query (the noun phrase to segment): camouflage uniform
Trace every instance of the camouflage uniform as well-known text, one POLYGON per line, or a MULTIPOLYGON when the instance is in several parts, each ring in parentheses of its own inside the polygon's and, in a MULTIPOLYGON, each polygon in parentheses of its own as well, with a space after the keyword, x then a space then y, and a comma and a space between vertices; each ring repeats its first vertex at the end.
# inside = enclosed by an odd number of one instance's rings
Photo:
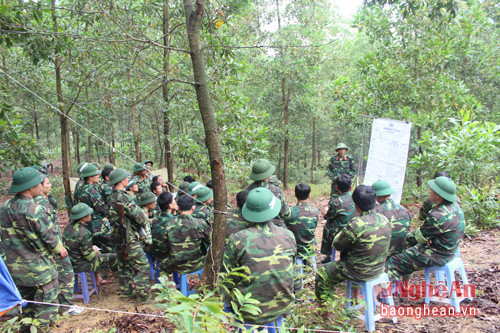
MULTIPOLYGON (((294 269, 297 250, 294 236, 289 230, 276 226, 271 221, 263 223, 253 223, 251 227, 233 234, 226 246, 223 260, 224 266, 228 272, 235 268, 245 266, 250 270, 250 282, 236 276, 229 280, 226 286, 230 290, 237 288, 245 295, 251 292, 252 298, 261 302, 255 306, 261 309, 262 313, 256 315, 242 311, 245 321, 254 324, 266 324, 288 312, 293 308, 295 299, 294 290, 294 269)), ((232 293, 228 297, 238 304, 232 293)))
POLYGON ((169 257, 161 264, 161 269, 169 273, 175 272, 179 274, 184 274, 193 272, 202 268, 205 262, 208 247, 210 243, 210 226, 201 219, 195 218, 191 215, 180 215, 167 222, 166 230, 166 234, 168 238, 169 257))
POLYGON ((94 244, 102 248, 107 252, 112 252, 111 244, 109 240, 111 232, 111 228, 109 223, 106 218, 108 214, 108 207, 94 184, 87 184, 81 186, 74 196, 75 204, 80 203, 84 203, 93 209, 92 218, 92 223, 86 226, 91 233, 94 240, 94 244))
POLYGON ((101 179, 99 184, 98 185, 99 192, 105 203, 109 201, 108 200, 113 190, 108 181, 101 179))
POLYGON ((118 255, 118 264, 119 280, 121 295, 125 297, 129 297, 133 295, 132 282, 135 286, 135 294, 138 299, 144 300, 150 298, 149 291, 149 264, 144 251, 140 243, 138 231, 140 227, 146 225, 147 221, 147 217, 144 211, 140 207, 136 205, 132 197, 126 191, 114 189, 109 202, 109 219, 112 226, 112 239, 120 239, 119 217, 115 205, 116 201, 124 204, 124 224, 127 225, 127 235, 128 241, 125 249, 127 253, 127 257, 123 258, 121 254, 118 255))
MULTIPOLYGON (((0 223, 3 243, 2 256, 9 271, 22 297, 27 300, 38 301, 52 303, 57 303, 58 292, 57 267, 53 256, 59 254, 63 244, 56 234, 50 213, 43 207, 34 203, 33 199, 17 193, 13 198, 7 201, 0 210, 0 223)), ((23 310, 24 315, 39 319, 42 330, 47 330, 50 324, 56 321, 57 307, 52 306, 28 304, 23 310)))
POLYGON ((77 220, 75 220, 70 222, 65 228, 63 232, 63 238, 64 244, 68 252, 68 256, 71 260, 75 273, 94 271, 98 272, 110 269, 116 270, 118 262, 116 253, 106 253, 96 254, 92 247, 92 236, 85 226, 77 220))
MULTIPOLYGON (((54 257, 57 267, 59 288, 58 295, 58 304, 73 305, 74 275, 73 268, 69 256, 63 259, 59 254, 55 254, 54 257)), ((33 198, 34 202, 39 205, 45 207, 50 214, 52 223, 56 237, 61 241, 62 241, 61 231, 58 223, 56 210, 57 206, 57 201, 51 196, 47 196, 41 194, 33 198), (55 201, 55 207, 53 204, 55 201), (52 198, 52 201, 49 199, 52 198)))
POLYGON ((350 192, 346 192, 330 199, 329 208, 326 217, 326 223, 324 227, 323 234, 321 253, 330 256, 332 252, 332 244, 335 237, 343 228, 346 225, 355 217, 359 217, 359 213, 356 211, 352 197, 350 192))
POLYGON ((214 217, 213 212, 208 206, 195 200, 195 209, 191 215, 195 218, 199 218, 203 220, 208 224, 211 226, 213 222, 214 217))
POLYGON ((147 177, 142 178, 138 175, 135 175, 132 179, 132 181, 136 181, 137 184, 139 189, 137 194, 139 196, 144 193, 148 192, 152 192, 151 191, 150 187, 151 183, 150 179, 147 177))
POLYGON ((321 275, 317 275, 315 292, 318 299, 320 299, 325 290, 331 291, 336 286, 343 281, 347 279, 357 281, 367 281, 378 276, 384 272, 385 262, 389 248, 390 243, 391 227, 389 220, 384 216, 378 213, 371 211, 366 211, 362 216, 353 218, 337 235, 334 239, 333 244, 337 251, 341 251, 341 256, 340 261, 327 263, 323 266, 326 272, 326 281, 321 275))
POLYGON ((299 202, 297 205, 291 208, 291 216, 285 220, 286 227, 294 234, 297 245, 298 256, 303 257, 308 257, 315 254, 316 240, 315 233, 319 218, 319 214, 318 210, 310 206, 309 203, 303 202, 299 202))
POLYGON ((226 220, 226 244, 228 243, 230 236, 253 225, 253 223, 247 221, 242 217, 240 208, 238 208, 233 210, 233 214, 228 216, 226 220))
POLYGON ((277 186, 265 181, 256 181, 251 184, 245 188, 244 192, 248 195, 250 191, 256 188, 261 187, 269 189, 273 194, 275 196, 281 201, 281 209, 279 213, 279 217, 277 217, 272 220, 276 225, 284 227, 285 225, 282 219, 290 218, 291 211, 286 201, 285 195, 282 189, 277 186))
POLYGON ((402 252, 404 250, 405 240, 409 228, 409 224, 411 220, 411 216, 409 212, 403 207, 399 205, 392 199, 388 198, 382 203, 376 206, 373 211, 381 214, 387 217, 391 223, 391 239, 388 257, 402 252))
POLYGON ((76 194, 85 183, 84 179, 81 178, 76 182, 75 187, 73 192, 73 196, 74 198, 76 194))
POLYGON ((346 154, 343 158, 339 158, 338 154, 330 158, 330 162, 327 168, 327 173, 332 181, 331 190, 331 198, 338 196, 338 193, 336 187, 336 179, 342 174, 347 174, 354 178, 355 174, 355 168, 353 158, 347 155, 346 154))
POLYGON ((464 215, 462 210, 458 204, 445 201, 440 204, 431 210, 423 225, 407 236, 407 240, 411 245, 416 244, 400 253, 388 258, 387 263, 387 270, 390 278, 396 280, 400 280, 401 276, 413 273, 415 271, 434 266, 442 266, 449 262, 453 258, 458 247, 464 235, 465 226, 464 215), (431 245, 426 244, 430 239, 431 245))
POLYGON ((169 221, 174 219, 176 217, 174 215, 166 211, 162 212, 153 219, 151 230, 152 238, 151 252, 154 258, 159 259, 163 259, 167 258, 169 253, 168 246, 168 237, 166 233, 166 227, 169 221))

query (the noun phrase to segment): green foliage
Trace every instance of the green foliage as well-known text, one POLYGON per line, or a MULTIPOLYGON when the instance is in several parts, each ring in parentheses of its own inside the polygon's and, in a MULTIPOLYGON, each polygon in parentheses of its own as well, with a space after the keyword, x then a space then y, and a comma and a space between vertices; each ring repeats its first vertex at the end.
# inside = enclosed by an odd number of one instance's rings
POLYGON ((3 333, 10 333, 19 332, 21 328, 21 323, 18 316, 16 316, 2 323, 2 325, 0 327, 0 332, 3 333))
POLYGON ((14 170, 21 166, 29 166, 39 162, 41 158, 40 149, 35 140, 22 131, 23 125, 23 119, 20 114, 15 112, 11 104, 11 98, 4 84, 0 82, 0 158, 2 162, 0 165, 0 171, 10 170, 14 170))
POLYGON ((459 196, 461 200, 460 203, 464 211, 466 224, 466 235, 472 236, 483 229, 490 229, 500 227, 500 202, 497 200, 500 193, 498 186, 498 177, 489 185, 479 189, 464 187, 460 188, 459 196))

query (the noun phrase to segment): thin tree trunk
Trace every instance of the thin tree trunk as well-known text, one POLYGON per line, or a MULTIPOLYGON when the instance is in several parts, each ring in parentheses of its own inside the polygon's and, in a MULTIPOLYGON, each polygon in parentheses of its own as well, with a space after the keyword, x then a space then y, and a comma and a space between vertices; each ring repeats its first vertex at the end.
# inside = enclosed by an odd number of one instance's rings
MULTIPOLYGON (((420 187, 422 184, 422 171, 420 167, 416 172, 417 176, 416 177, 417 186, 420 187)), ((423 127, 419 126, 417 128, 417 141, 418 143, 421 139, 422 135, 422 128, 423 127)), ((419 153, 422 154, 423 152, 422 146, 420 145, 419 144, 418 149, 419 153)))
POLYGON ((95 142, 95 146, 96 152, 97 161, 100 165, 100 159, 99 148, 99 144, 96 140, 95 142))
POLYGON ((314 179, 313 174, 315 163, 315 128, 316 130, 315 124, 315 120, 313 117, 312 126, 312 139, 311 150, 312 154, 311 159, 310 178, 310 183, 313 183, 314 179))
MULTIPOLYGON (((88 139, 87 146, 87 162, 89 162, 89 164, 92 160, 92 147, 91 136, 89 132, 88 136, 87 141, 88 139)), ((90 113, 88 110, 87 115, 87 128, 90 129, 90 113)))
POLYGON ((165 0, 163 4, 163 43, 165 47, 164 50, 164 61, 163 94, 163 98, 165 105, 165 109, 163 113, 163 129, 164 137, 165 163, 167 170, 169 187, 170 191, 174 191, 173 185, 174 179, 173 173, 174 169, 174 163, 173 156, 171 151, 170 134, 171 120, 170 122, 169 94, 168 79, 170 64, 169 65, 170 57, 170 50, 167 48, 170 46, 169 25, 169 0, 165 0))
MULTIPOLYGON (((62 86, 60 69, 61 61, 58 48, 55 48, 55 66, 56 86, 58 106, 60 113, 61 146, 62 163, 63 183, 65 197, 68 205, 67 209, 69 210, 72 206, 71 190, 69 176, 70 169, 69 165, 68 142, 68 129, 67 118, 63 108, 62 86)), ((57 19, 55 5, 56 0, 52 0, 52 16, 54 31, 58 31, 57 19)))
POLYGON ((39 142, 40 139, 39 128, 38 122, 38 118, 36 110, 36 104, 34 101, 33 106, 34 118, 35 128, 36 138, 39 142))
POLYGON ((214 192, 214 225, 212 235, 212 242, 206 260, 204 272, 200 280, 200 286, 206 285, 213 287, 216 283, 222 259, 225 242, 225 238, 226 218, 224 213, 227 206, 227 192, 225 178, 224 166, 219 131, 212 106, 208 87, 201 42, 200 31, 205 4, 205 0, 198 0, 194 7, 193 0, 184 0, 187 30, 194 76, 196 94, 199 107, 204 126, 206 143, 209 152, 209 156, 214 192))
POLYGON ((281 82, 282 92, 282 103, 283 107, 284 125, 285 129, 284 152, 283 175, 283 185, 284 189, 288 189, 288 176, 289 154, 289 149, 288 126, 288 97, 286 91, 286 81, 283 77, 281 82))
POLYGON ((110 99, 106 96, 106 104, 110 114, 111 118, 111 139, 112 147, 110 147, 109 160, 110 164, 115 164, 115 138, 114 125, 115 121, 114 118, 113 107, 110 103, 110 99))
POLYGON ((80 137, 79 133, 75 133, 75 140, 76 142, 75 147, 75 151, 77 162, 77 164, 79 164, 81 163, 80 154, 80 137))

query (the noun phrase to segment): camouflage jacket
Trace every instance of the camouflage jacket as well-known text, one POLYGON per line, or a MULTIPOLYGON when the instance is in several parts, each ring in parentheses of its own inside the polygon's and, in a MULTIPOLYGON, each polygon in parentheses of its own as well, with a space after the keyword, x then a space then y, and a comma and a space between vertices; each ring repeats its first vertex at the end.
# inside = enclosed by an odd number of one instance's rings
POLYGON ((109 211, 109 221, 112 227, 112 238, 117 238, 119 231, 119 217, 115 205, 116 202, 121 202, 124 206, 124 224, 129 226, 127 235, 130 241, 139 241, 139 236, 138 232, 141 226, 146 225, 148 218, 145 212, 135 202, 133 197, 123 190, 113 189, 113 191, 108 202, 110 208, 109 211))
POLYGON ((226 244, 228 243, 230 236, 253 225, 253 223, 247 221, 242 217, 240 209, 235 209, 233 213, 233 214, 228 215, 227 219, 226 220, 226 244))
POLYGON ((169 268, 173 271, 182 274, 193 272, 202 268, 205 262, 208 247, 210 243, 210 226, 201 219, 195 218, 191 215, 180 215, 167 222, 166 231, 168 239, 169 254, 168 261, 169 268))
POLYGON ((212 225, 214 217, 213 212, 208 206, 202 203, 195 201, 195 209, 192 214, 193 217, 202 219, 203 220, 210 225, 212 225))
POLYGON ((57 271, 53 255, 60 252, 63 243, 56 235, 50 213, 43 206, 35 204, 32 198, 18 194, 4 203, 0 211, 0 225, 2 244, 2 257, 14 281, 17 286, 41 286, 57 278, 57 271))
POLYGON ((359 213, 356 211, 352 196, 350 192, 346 192, 336 197, 332 197, 329 203, 329 207, 326 216, 327 221, 325 227, 328 231, 332 240, 354 217, 359 217, 359 213))
POLYGON ((108 182, 102 179, 98 185, 99 192, 105 203, 107 203, 110 196, 113 190, 113 189, 108 182))
POLYGON ((303 202, 299 202, 297 205, 291 208, 291 216, 285 220, 286 227, 294 234, 297 245, 298 256, 305 257, 314 255, 316 242, 315 232, 319 219, 319 213, 317 209, 310 206, 309 203, 303 202))
POLYGON ((165 211, 158 215, 153 219, 151 230, 152 238, 151 252, 154 258, 159 259, 163 259, 167 258, 169 254, 168 241, 168 237, 166 233, 166 229, 167 223, 176 217, 172 214, 165 211))
POLYGON ((91 184, 84 184, 76 191, 74 196, 75 204, 80 203, 85 203, 94 210, 92 214, 92 220, 100 220, 108 215, 108 207, 105 202, 103 198, 97 189, 95 185, 91 184))
POLYGON ((147 177, 142 178, 138 175, 136 175, 131 179, 137 182, 138 188, 138 196, 147 192, 151 192, 151 187, 150 189, 151 182, 149 178, 147 177))
POLYGON ((391 226, 389 220, 381 214, 368 211, 361 216, 353 218, 337 235, 334 239, 333 244, 336 250, 341 251, 341 258, 350 274, 356 281, 365 281, 377 276, 384 272, 385 261, 388 253, 390 243, 391 231, 391 226))
POLYGON ((225 269, 229 272, 233 269, 245 266, 250 270, 249 281, 238 276, 230 276, 225 283, 230 292, 229 296, 231 300, 239 304, 231 291, 236 288, 244 295, 251 293, 253 298, 261 302, 255 306, 261 308, 262 314, 255 315, 242 311, 243 316, 246 321, 256 324, 266 324, 288 312, 293 308, 295 300, 294 289, 294 270, 297 251, 296 244, 293 234, 285 228, 278 227, 269 221, 265 223, 255 223, 250 227, 231 236, 225 248, 223 262, 225 269))
POLYGON ((75 274, 84 271, 89 266, 82 263, 86 262, 91 262, 95 259, 96 254, 92 247, 92 236, 89 230, 82 224, 78 221, 71 221, 65 228, 63 232, 63 242, 68 252, 75 274))
POLYGON ((408 232, 409 226, 411 220, 411 216, 409 212, 403 207, 399 205, 392 199, 389 198, 381 204, 376 206, 373 211, 381 214, 388 218, 391 224, 391 238, 389 252, 388 256, 391 256, 395 254, 400 253, 404 250, 405 244, 405 239, 408 232))
POLYGON ((81 178, 76 182, 75 187, 73 193, 73 198, 79 190, 81 186, 83 186, 85 182, 84 183, 84 179, 81 178))
POLYGON ((50 200, 50 197, 42 194, 39 195, 33 198, 33 201, 37 204, 42 206, 49 212, 51 217, 51 221, 53 225, 55 234, 58 239, 62 241, 62 236, 59 224, 58 225, 57 212, 56 213, 57 206, 57 201, 52 197, 53 201, 50 200), (56 205, 56 206, 54 206, 53 202, 54 200, 56 205))
POLYGON ((412 234, 409 234, 407 238, 414 238, 419 245, 421 251, 430 251, 432 255, 442 259, 443 265, 452 259, 464 235, 465 226, 464 213, 458 204, 445 201, 432 209, 426 219, 423 225, 415 230, 412 234), (431 241, 431 245, 426 245, 429 240, 431 241))
POLYGON ((281 208, 279 214, 279 218, 277 217, 272 220, 276 225, 280 226, 284 226, 282 219, 286 219, 286 218, 290 217, 291 211, 286 201, 285 195, 282 189, 277 186, 264 181, 256 181, 251 184, 245 188, 244 192, 248 195, 250 191, 256 188, 261 187, 269 189, 273 194, 276 197, 281 200, 281 208))
POLYGON ((348 174, 352 177, 356 176, 355 175, 355 168, 354 163, 352 157, 346 155, 341 159, 337 154, 330 159, 330 162, 327 168, 327 173, 331 180, 334 181, 342 174, 348 174))

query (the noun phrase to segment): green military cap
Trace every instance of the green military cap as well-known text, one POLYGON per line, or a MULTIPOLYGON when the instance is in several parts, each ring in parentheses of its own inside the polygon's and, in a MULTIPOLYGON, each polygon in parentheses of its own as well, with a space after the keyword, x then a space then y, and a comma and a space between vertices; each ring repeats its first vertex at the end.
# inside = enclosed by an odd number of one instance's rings
POLYGON ((88 204, 83 203, 79 203, 72 207, 69 217, 70 220, 78 220, 86 216, 90 215, 93 211, 94 210, 87 205, 88 204))
POLYGON ((46 174, 47 174, 47 169, 45 167, 37 165, 32 165, 31 168, 33 168, 41 173, 46 174))
POLYGON ((200 189, 205 185, 203 185, 198 182, 193 182, 189 184, 187 194, 189 195, 193 195, 197 193, 199 189, 200 189))
POLYGON ((79 176, 80 178, 84 178, 94 176, 100 174, 100 172, 97 167, 93 164, 88 164, 81 168, 81 170, 79 176))
POLYGON ((136 163, 133 168, 133 172, 137 172, 145 170, 147 170, 147 166, 143 163, 136 163))
POLYGON ((186 181, 182 182, 179 186, 179 190, 183 192, 183 193, 187 193, 190 183, 186 181))
POLYGON ((110 176, 110 185, 114 185, 124 179, 128 177, 129 177, 129 173, 125 170, 121 168, 118 168, 111 172, 110 176))
POLYGON ((9 191, 11 193, 17 193, 22 192, 31 188, 41 183, 46 177, 46 175, 37 171, 37 170, 31 167, 26 167, 18 170, 14 173, 11 185, 9 191))
POLYGON ((252 166, 252 171, 249 177, 251 179, 255 181, 258 181, 263 180, 269 177, 274 173, 275 169, 275 168, 268 160, 264 159, 258 159, 252 166))
POLYGON ((137 181, 135 180, 129 180, 128 184, 126 188, 126 190, 129 190, 133 185, 137 183, 137 181))
POLYGON ((152 163, 151 164, 152 167, 154 165, 153 161, 149 160, 147 160, 142 163, 145 165, 148 163, 152 163))
POLYGON ((387 196, 395 193, 396 192, 387 181, 379 180, 372 184, 372 188, 375 190, 376 196, 387 196))
POLYGON ((109 163, 110 164, 106 164, 103 169, 108 168, 113 169, 114 171, 115 167, 113 164, 109 163))
POLYGON ((196 199, 199 201, 204 202, 207 200, 208 200, 213 197, 213 191, 207 187, 202 185, 202 187, 197 191, 197 195, 196 199))
POLYGON ((276 175, 272 175, 269 180, 269 183, 274 185, 279 186, 281 183, 280 179, 279 181, 276 175))
POLYGON ((281 207, 281 201, 273 195, 271 191, 265 188, 256 188, 248 193, 247 199, 242 209, 242 214, 245 220, 252 222, 259 223, 265 222, 270 220, 277 216, 280 211, 281 207))
POLYGON ((340 149, 344 149, 348 150, 348 148, 346 144, 344 143, 339 143, 336 148, 336 151, 340 149))
POLYGON ((444 176, 440 176, 433 180, 428 180, 428 184, 434 192, 435 192, 444 199, 450 202, 454 202, 458 200, 455 195, 456 190, 456 186, 452 180, 444 176))
POLYGON ((142 206, 149 204, 156 201, 156 197, 154 193, 150 192, 146 192, 142 194, 139 199, 139 205, 142 206))
POLYGON ((100 170, 101 169, 101 165, 97 162, 92 162, 93 165, 97 167, 96 168, 100 170))
POLYGON ((77 172, 80 173, 83 168, 84 167, 89 163, 85 162, 81 162, 77 167, 77 172))

